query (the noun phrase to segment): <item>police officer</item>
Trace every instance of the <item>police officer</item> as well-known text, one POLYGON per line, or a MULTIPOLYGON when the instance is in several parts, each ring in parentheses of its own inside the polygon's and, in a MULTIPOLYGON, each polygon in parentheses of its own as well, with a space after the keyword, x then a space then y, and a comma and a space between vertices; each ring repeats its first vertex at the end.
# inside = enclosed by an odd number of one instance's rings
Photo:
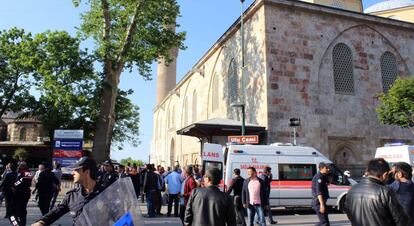
POLYGON ((73 225, 77 225, 77 221, 80 216, 82 212, 83 206, 87 204, 91 200, 105 189, 96 182, 98 169, 95 161, 88 157, 83 157, 75 164, 69 167, 73 170, 72 175, 73 173, 74 182, 81 185, 81 186, 69 191, 65 196, 62 202, 51 210, 51 211, 39 219, 36 223, 32 224, 32 226, 36 226, 49 225, 51 224, 67 213, 70 212, 73 218, 73 225))
POLYGON ((33 176, 32 176, 26 163, 24 162, 20 162, 19 165, 17 178, 13 185, 13 205, 11 208, 11 212, 10 221, 12 225, 26 225, 27 209, 27 205, 31 195, 30 189, 33 176))
POLYGON ((319 219, 319 223, 316 225, 321 226, 328 226, 330 225, 328 215, 326 203, 328 198, 329 198, 328 183, 329 183, 328 176, 330 170, 328 165, 326 163, 322 162, 320 163, 319 164, 319 172, 313 177, 312 182, 312 197, 313 195, 312 203, 312 207, 316 213, 319 219))
POLYGON ((111 160, 108 160, 103 163, 105 170, 105 172, 103 176, 102 183, 102 187, 106 188, 108 187, 118 179, 118 174, 115 172, 114 167, 111 160))

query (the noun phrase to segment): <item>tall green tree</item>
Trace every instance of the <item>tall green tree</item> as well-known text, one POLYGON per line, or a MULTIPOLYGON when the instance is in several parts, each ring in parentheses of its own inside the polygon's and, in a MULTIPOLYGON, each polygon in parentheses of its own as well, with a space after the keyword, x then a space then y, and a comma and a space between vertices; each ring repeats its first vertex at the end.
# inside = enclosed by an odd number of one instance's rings
POLYGON ((80 50, 80 41, 76 38, 71 37, 67 32, 57 31, 53 32, 46 32, 36 35, 33 40, 36 50, 33 55, 34 61, 34 84, 38 93, 38 99, 32 109, 28 113, 44 122, 44 128, 48 131, 51 138, 54 130, 60 128, 75 129, 79 129, 88 124, 88 120, 80 121, 89 117, 82 115, 84 108, 88 108, 90 104, 90 100, 94 98, 93 94, 96 89, 96 84, 98 81, 98 75, 94 72, 93 63, 93 58, 88 55, 87 52, 80 50))
MULTIPOLYGON (((109 157, 111 143, 116 116, 115 109, 119 83, 121 74, 124 70, 137 70, 145 78, 150 78, 150 66, 157 58, 162 57, 171 61, 169 53, 172 48, 183 47, 184 33, 177 33, 169 27, 176 24, 175 20, 179 14, 179 7, 176 0, 85 0, 84 2, 89 6, 89 10, 81 15, 83 21, 80 30, 85 38, 92 38, 95 42, 96 47, 95 52, 97 57, 103 66, 103 72, 104 76, 102 84, 102 94, 99 115, 96 128, 93 151, 94 155, 97 160, 103 160, 109 157)), ((73 0, 76 7, 80 4, 82 0, 73 0)))
MULTIPOLYGON (((102 79, 103 75, 95 72, 93 64, 96 58, 80 48, 80 39, 70 36, 67 32, 57 31, 52 32, 48 31, 35 36, 33 40, 33 44, 36 48, 32 55, 34 72, 33 71, 34 84, 39 94, 38 99, 27 114, 38 118, 43 122, 45 129, 48 131, 51 138, 54 130, 59 128, 72 129, 83 129, 87 139, 91 139, 95 136, 96 124, 98 118, 100 97, 102 90, 102 79)), ((115 146, 121 149, 123 145, 123 142, 127 141, 135 146, 138 144, 139 126, 139 108, 130 101, 129 96, 134 92, 130 90, 124 91, 118 89, 118 92, 115 109, 117 114, 115 121, 115 128, 113 139, 115 146)))
POLYGON ((380 104, 376 110, 378 114, 380 122, 384 124, 396 125, 405 128, 409 128, 414 135, 414 78, 413 76, 406 78, 401 78, 397 79, 387 93, 380 95, 380 104))
POLYGON ((18 112, 27 109, 27 107, 33 104, 34 98, 29 91, 32 84, 30 77, 34 69, 33 64, 32 53, 35 52, 32 36, 30 33, 26 33, 21 29, 13 28, 9 30, 0 31, 0 117, 7 111, 11 111, 18 112))

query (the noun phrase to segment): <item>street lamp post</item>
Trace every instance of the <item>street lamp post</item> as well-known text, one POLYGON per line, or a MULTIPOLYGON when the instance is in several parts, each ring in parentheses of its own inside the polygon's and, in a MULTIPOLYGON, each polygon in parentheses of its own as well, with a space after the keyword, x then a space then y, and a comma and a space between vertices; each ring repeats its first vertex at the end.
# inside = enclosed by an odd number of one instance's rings
POLYGON ((245 134, 245 104, 231 104, 231 107, 236 107, 241 108, 242 112, 242 122, 241 135, 244 136, 245 134))
POLYGON ((240 0, 241 5, 240 24, 240 31, 241 59, 241 93, 242 91, 241 99, 241 103, 237 104, 234 103, 230 106, 241 108, 242 112, 242 122, 241 135, 244 136, 245 134, 245 93, 244 74, 245 61, 244 48, 244 19, 243 15, 244 9, 243 4, 245 0, 240 0))
POLYGON ((295 147, 297 143, 296 140, 296 127, 299 127, 300 125, 300 118, 290 118, 289 121, 290 121, 289 126, 292 127, 293 127, 293 145, 295 145, 295 147))

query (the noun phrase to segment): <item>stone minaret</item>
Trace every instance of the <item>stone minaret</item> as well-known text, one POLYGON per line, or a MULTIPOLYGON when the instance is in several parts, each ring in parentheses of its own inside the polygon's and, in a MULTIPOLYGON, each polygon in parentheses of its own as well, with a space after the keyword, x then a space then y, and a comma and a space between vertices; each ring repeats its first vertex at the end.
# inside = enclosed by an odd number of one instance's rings
MULTIPOLYGON (((159 105, 162 101, 168 94, 176 85, 176 61, 178 53, 178 48, 175 48, 171 50, 170 55, 173 59, 167 67, 166 62, 164 58, 160 58, 158 62, 157 73, 157 105, 159 105)), ((175 32, 175 26, 171 26, 171 30, 172 28, 175 32)))

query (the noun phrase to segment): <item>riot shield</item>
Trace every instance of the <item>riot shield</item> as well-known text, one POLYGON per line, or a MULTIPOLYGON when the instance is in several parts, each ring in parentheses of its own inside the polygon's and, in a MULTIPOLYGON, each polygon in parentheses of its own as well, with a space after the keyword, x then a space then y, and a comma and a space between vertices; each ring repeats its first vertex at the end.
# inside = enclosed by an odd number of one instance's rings
POLYGON ((84 206, 82 213, 75 225, 84 226, 111 226, 127 213, 132 219, 134 226, 143 225, 139 208, 133 185, 130 177, 120 179, 115 182, 84 206))

